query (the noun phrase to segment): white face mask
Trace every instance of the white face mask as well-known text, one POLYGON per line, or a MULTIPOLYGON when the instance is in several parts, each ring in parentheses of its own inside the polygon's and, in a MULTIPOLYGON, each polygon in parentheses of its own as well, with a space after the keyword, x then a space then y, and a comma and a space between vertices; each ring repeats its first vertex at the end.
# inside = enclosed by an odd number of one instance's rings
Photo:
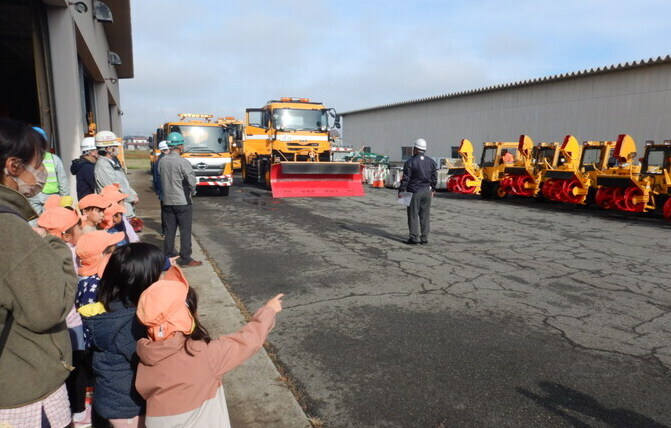
POLYGON ((35 184, 29 184, 22 179, 21 176, 15 177, 10 175, 6 167, 4 170, 4 175, 10 177, 17 185, 17 191, 28 198, 35 196, 42 190, 46 182, 48 174, 45 168, 36 169, 29 165, 24 165, 25 170, 24 173, 26 172, 33 176, 35 180, 35 184))
POLYGON ((111 148, 110 152, 114 157, 115 155, 115 157, 119 155, 119 149, 117 147, 113 147, 114 148, 111 148))

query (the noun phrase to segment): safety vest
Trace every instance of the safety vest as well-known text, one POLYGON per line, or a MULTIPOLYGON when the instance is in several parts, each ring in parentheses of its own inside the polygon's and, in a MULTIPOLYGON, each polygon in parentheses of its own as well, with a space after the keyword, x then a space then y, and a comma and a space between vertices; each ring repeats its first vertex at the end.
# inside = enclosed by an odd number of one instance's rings
POLYGON ((53 156, 50 152, 46 152, 44 157, 43 164, 48 174, 47 180, 45 185, 41 193, 48 194, 55 194, 59 193, 59 185, 54 161, 53 156))

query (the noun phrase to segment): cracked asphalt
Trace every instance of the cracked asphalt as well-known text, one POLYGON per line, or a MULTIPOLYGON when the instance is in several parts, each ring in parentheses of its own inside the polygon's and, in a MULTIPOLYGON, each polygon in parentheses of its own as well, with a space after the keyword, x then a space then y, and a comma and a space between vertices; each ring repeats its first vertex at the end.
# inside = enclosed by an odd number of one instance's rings
POLYGON ((278 292, 286 293, 285 307, 269 340, 307 397, 308 415, 320 418, 327 427, 493 427, 508 426, 651 427, 671 425, 671 287, 668 252, 671 229, 662 219, 519 199, 489 202, 474 196, 438 193, 433 200, 430 245, 410 247, 400 242, 408 237, 405 209, 397 203, 395 190, 366 188, 365 198, 273 199, 268 191, 236 181, 229 197, 205 196, 196 198, 193 232, 228 284, 252 311, 278 292))

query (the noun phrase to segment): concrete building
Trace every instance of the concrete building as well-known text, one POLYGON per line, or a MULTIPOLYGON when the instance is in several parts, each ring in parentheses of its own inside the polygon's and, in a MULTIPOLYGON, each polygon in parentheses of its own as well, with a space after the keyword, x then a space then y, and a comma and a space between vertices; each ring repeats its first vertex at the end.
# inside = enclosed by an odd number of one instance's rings
POLYGON ((461 139, 468 138, 479 151, 483 141, 518 141, 520 134, 527 134, 536 142, 561 141, 566 134, 573 134, 579 140, 615 140, 620 133, 630 134, 641 148, 646 141, 662 142, 671 138, 671 56, 657 58, 553 76, 456 93, 356 110, 343 113, 343 141, 353 147, 369 146, 373 152, 389 155, 391 160, 402 160, 410 155, 412 142, 421 136, 429 142, 429 155, 437 157, 455 157, 461 139))
MULTIPOLYGON (((42 127, 50 137, 52 149, 62 158, 67 169, 71 160, 80 156, 79 145, 91 123, 95 123, 98 130, 113 130, 118 136, 123 134, 118 79, 133 78, 133 54, 131 34, 130 0, 115 0, 106 2, 95 0, 72 1, 62 0, 15 0, 0 2, 0 116, 9 117, 42 127)), ((73 179, 71 188, 75 188, 73 179)))

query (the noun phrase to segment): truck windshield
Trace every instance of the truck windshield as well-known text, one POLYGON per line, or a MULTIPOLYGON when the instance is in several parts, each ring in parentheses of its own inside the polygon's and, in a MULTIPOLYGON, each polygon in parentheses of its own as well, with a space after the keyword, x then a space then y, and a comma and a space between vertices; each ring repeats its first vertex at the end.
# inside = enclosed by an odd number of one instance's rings
POLYGON ((291 109, 275 109, 272 114, 272 121, 274 129, 282 131, 317 131, 326 132, 328 125, 328 116, 326 110, 313 110, 291 109))
POLYGON ((601 159, 602 151, 602 147, 586 147, 583 151, 581 166, 599 166, 601 159))
POLYGON ((182 134, 185 143, 184 146, 185 152, 218 153, 229 152, 229 146, 228 137, 221 126, 207 126, 185 125, 172 125, 169 132, 178 132, 182 134))
POLYGON ((489 167, 494 166, 496 158, 497 151, 497 147, 485 147, 482 154, 481 161, 481 166, 484 167, 489 167))

